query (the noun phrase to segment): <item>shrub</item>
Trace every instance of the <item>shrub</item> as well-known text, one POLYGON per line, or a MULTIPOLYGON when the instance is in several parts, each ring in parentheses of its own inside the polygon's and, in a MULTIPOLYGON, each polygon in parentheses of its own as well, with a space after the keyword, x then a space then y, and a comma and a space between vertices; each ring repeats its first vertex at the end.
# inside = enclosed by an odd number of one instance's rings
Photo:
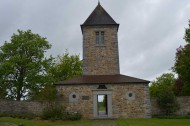
POLYGON ((36 116, 37 118, 37 115, 30 113, 16 113, 6 112, 2 112, 4 113, 0 113, 0 117, 9 117, 16 118, 25 119, 29 119, 30 120, 35 118, 36 116))
POLYGON ((57 105, 53 103, 53 104, 50 105, 45 108, 41 117, 42 119, 49 120, 62 120, 65 112, 65 108, 62 106, 57 106, 57 105))
POLYGON ((154 118, 165 119, 190 119, 190 115, 182 115, 184 116, 180 115, 167 115, 169 116, 163 115, 156 115, 158 116, 154 116, 154 118))
POLYGON ((157 98, 157 102, 162 114, 166 115, 170 115, 177 111, 179 109, 179 105, 174 94, 172 90, 168 89, 163 89, 157 98))
POLYGON ((82 115, 78 113, 74 113, 70 114, 68 113, 63 117, 67 120, 72 120, 72 121, 76 120, 80 120, 82 116, 82 115))
POLYGON ((65 107, 61 105, 55 101, 50 101, 46 104, 48 105, 44 108, 43 114, 41 116, 42 119, 47 120, 77 120, 81 119, 82 115, 76 112, 77 113, 66 113, 65 111, 65 107))

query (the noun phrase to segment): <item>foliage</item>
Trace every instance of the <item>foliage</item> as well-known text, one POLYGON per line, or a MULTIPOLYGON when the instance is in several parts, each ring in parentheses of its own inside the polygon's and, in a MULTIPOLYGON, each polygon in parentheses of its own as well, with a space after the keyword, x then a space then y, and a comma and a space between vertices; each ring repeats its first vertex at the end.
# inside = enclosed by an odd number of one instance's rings
POLYGON ((105 106, 106 108, 107 104, 107 95, 104 95, 103 100, 103 106, 105 106))
POLYGON ((48 103, 50 104, 45 108, 41 117, 42 119, 49 120, 62 120, 64 115, 65 111, 64 107, 60 105, 61 106, 57 106, 56 103, 50 102, 52 103, 48 103))
POLYGON ((72 120, 72 121, 76 120, 80 120, 82 116, 81 114, 77 113, 68 113, 64 115, 64 118, 67 120, 72 120))
POLYGON ((162 113, 162 114, 167 115, 173 114, 175 112, 179 109, 179 105, 173 92, 171 89, 163 89, 161 94, 157 97, 157 102, 160 109, 162 113))
POLYGON ((3 87, 4 86, 0 84, 0 99, 5 99, 7 94, 6 89, 7 88, 3 87))
POLYGON ((51 46, 45 38, 37 34, 33 34, 30 30, 24 31, 18 30, 18 34, 13 34, 11 38, 11 42, 5 42, 3 46, 0 47, 0 84, 1 89, 3 87, 6 91, 7 98, 17 100, 25 99, 31 95, 35 91, 40 89, 46 85, 48 80, 46 74, 47 70, 50 66, 52 58, 45 58, 44 56, 44 52, 49 49, 51 48, 51 46))
POLYGON ((162 94, 164 90, 170 90, 170 91, 172 90, 176 80, 174 76, 174 74, 170 73, 165 73, 167 74, 162 74, 161 76, 156 78, 156 80, 153 80, 150 85, 150 96, 153 97, 157 97, 161 95, 159 94, 162 94))
POLYGON ((159 77, 155 78, 157 79, 155 80, 151 83, 150 89, 150 93, 151 97, 155 97, 157 100, 158 105, 160 109, 163 114, 168 115, 173 113, 179 109, 179 104, 177 102, 176 98, 174 94, 173 88, 176 81, 176 80, 173 74, 169 73, 165 74, 164 74, 159 77))
POLYGON ((184 84, 182 90, 181 94, 184 95, 188 95, 189 97, 190 93, 190 19, 189 21, 189 28, 186 28, 185 33, 185 34, 184 38, 187 43, 184 47, 180 46, 177 50, 176 54, 174 67, 172 68, 174 72, 176 72, 177 73, 180 80, 183 81, 184 84))
POLYGON ((40 91, 36 92, 35 93, 32 97, 31 100, 44 100, 49 102, 52 101, 52 103, 55 99, 56 100, 57 91, 55 87, 56 86, 48 85, 46 86, 42 89, 40 91))
POLYGON ((61 105, 51 101, 52 102, 49 102, 47 107, 45 108, 41 117, 42 119, 49 120, 80 120, 82 116, 81 114, 77 113, 67 113, 65 112, 65 108, 61 105))
POLYGON ((190 115, 168 115, 170 116, 166 115, 168 116, 159 115, 158 116, 154 116, 154 118, 165 119, 190 119, 190 115))
POLYGON ((38 116, 32 113, 18 113, 6 112, 2 112, 1 114, 0 112, 0 117, 9 117, 23 119, 29 119, 30 120, 35 118, 36 117, 38 116))
POLYGON ((79 55, 68 55, 70 54, 66 51, 64 55, 62 56, 58 55, 56 59, 54 61, 53 65, 50 70, 49 73, 49 77, 51 78, 54 83, 61 80, 66 80, 70 78, 72 78, 76 76, 82 75, 82 62, 79 57, 79 55))

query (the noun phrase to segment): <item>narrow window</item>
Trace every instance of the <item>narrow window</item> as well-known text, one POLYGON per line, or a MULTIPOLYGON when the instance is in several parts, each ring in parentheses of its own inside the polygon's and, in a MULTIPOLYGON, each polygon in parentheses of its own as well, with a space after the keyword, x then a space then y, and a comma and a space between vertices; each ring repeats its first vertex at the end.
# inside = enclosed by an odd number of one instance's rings
POLYGON ((99 32, 96 32, 96 45, 99 45, 99 32))
POLYGON ((102 30, 101 35, 101 44, 104 45, 104 32, 102 30))
POLYGON ((97 32, 96 33, 96 45, 104 45, 104 31, 99 31, 97 32))

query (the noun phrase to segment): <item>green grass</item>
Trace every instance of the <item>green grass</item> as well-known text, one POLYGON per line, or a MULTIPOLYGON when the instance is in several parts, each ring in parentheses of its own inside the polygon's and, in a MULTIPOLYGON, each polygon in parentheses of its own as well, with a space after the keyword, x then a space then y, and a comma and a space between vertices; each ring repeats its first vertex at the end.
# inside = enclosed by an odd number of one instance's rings
POLYGON ((122 119, 123 120, 117 120, 117 122, 118 126, 190 126, 190 119, 130 119, 126 120, 122 119))
POLYGON ((105 111, 107 109, 104 107, 99 107, 98 110, 101 111, 105 111))
POLYGON ((16 118, 1 117, 0 120, 0 122, 7 122, 16 124, 20 124, 21 123, 25 125, 23 126, 190 126, 190 119, 128 119, 108 120, 87 120, 73 121, 55 122, 39 122, 31 120, 15 119, 16 118))
POLYGON ((47 122, 35 121, 31 120, 19 119, 7 117, 1 117, 0 120, 0 122, 8 122, 16 124, 20 124, 21 123, 25 125, 23 126, 59 126, 64 125, 62 126, 67 125, 65 126, 72 124, 79 124, 77 123, 81 124, 79 123, 83 124, 81 123, 86 124, 90 123, 89 122, 88 120, 73 121, 57 122, 47 122))

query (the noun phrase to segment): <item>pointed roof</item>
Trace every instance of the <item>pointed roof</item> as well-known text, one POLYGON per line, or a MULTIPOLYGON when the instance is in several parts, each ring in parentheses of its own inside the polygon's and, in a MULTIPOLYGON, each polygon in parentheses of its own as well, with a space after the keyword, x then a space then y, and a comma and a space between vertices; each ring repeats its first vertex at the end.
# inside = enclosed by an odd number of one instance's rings
POLYGON ((65 85, 72 84, 76 85, 85 84, 134 84, 149 83, 150 81, 145 80, 141 79, 128 76, 120 74, 116 74, 118 75, 85 75, 77 77, 72 78, 68 80, 61 81, 56 83, 55 85, 65 85))
POLYGON ((85 26, 100 25, 120 25, 116 23, 113 19, 105 10, 100 4, 99 2, 98 4, 94 10, 86 20, 81 26, 85 26))

